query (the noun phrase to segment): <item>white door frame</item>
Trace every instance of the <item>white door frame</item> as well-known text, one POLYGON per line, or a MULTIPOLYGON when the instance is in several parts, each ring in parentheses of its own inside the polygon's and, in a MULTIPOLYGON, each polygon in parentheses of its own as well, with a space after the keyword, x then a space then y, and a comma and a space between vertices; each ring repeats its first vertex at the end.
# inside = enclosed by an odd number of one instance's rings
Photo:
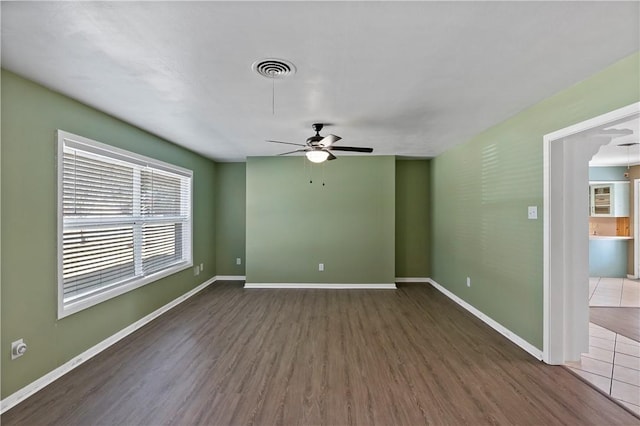
POLYGON ((634 235, 634 240, 633 245, 634 249, 633 264, 633 275, 628 277, 634 279, 638 279, 640 271, 640 225, 639 220, 640 214, 638 206, 640 198, 640 179, 633 179, 633 203, 634 215, 633 219, 634 235))
POLYGON ((586 352, 588 348, 588 240, 587 214, 588 162, 601 146, 609 142, 611 138, 580 138, 580 132, 640 113, 640 101, 627 106, 545 135, 543 139, 543 360, 550 364, 562 364, 567 361, 579 359, 581 352, 586 352))

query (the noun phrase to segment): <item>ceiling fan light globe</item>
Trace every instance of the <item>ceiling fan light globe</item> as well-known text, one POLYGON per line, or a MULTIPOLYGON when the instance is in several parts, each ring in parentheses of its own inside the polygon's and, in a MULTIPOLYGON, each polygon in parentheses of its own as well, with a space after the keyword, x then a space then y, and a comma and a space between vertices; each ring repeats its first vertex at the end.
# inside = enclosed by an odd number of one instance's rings
POLYGON ((309 161, 316 163, 321 163, 325 161, 326 161, 329 156, 329 153, 325 151, 319 150, 313 150, 315 151, 310 151, 306 152, 306 156, 309 161))

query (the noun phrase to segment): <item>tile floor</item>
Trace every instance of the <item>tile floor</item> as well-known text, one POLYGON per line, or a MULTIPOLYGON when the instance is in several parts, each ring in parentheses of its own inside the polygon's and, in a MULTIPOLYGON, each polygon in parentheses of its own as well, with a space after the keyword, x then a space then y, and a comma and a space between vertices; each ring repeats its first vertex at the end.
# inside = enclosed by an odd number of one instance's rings
MULTIPOLYGON (((569 368, 582 377, 640 416, 640 343, 590 322, 589 327, 589 337, 590 341, 589 352, 582 354, 580 362, 566 363, 569 368)), ((590 306, 629 307, 640 307, 640 282, 622 278, 590 278, 590 306)))
POLYGON ((623 278, 607 278, 591 277, 589 283, 589 306, 640 307, 640 281, 623 278))

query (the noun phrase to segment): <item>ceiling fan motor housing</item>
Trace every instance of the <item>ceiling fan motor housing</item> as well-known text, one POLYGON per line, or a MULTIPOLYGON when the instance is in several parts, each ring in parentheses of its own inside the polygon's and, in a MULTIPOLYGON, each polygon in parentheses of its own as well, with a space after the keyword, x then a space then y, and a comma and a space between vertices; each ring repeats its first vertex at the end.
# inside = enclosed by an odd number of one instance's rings
POLYGON ((324 139, 324 137, 317 135, 315 136, 309 137, 307 140, 307 145, 314 147, 320 147, 319 142, 324 139))

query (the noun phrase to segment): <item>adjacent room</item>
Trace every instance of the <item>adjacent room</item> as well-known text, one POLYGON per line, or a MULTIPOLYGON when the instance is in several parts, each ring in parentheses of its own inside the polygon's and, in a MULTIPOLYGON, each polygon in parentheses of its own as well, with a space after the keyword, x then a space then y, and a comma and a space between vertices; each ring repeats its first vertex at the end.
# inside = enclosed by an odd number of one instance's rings
POLYGON ((1 13, 0 421, 6 425, 196 425, 627 424, 640 424, 640 344, 637 325, 640 302, 640 2, 398 2, 388 1, 300 2, 0 2, 1 13))

